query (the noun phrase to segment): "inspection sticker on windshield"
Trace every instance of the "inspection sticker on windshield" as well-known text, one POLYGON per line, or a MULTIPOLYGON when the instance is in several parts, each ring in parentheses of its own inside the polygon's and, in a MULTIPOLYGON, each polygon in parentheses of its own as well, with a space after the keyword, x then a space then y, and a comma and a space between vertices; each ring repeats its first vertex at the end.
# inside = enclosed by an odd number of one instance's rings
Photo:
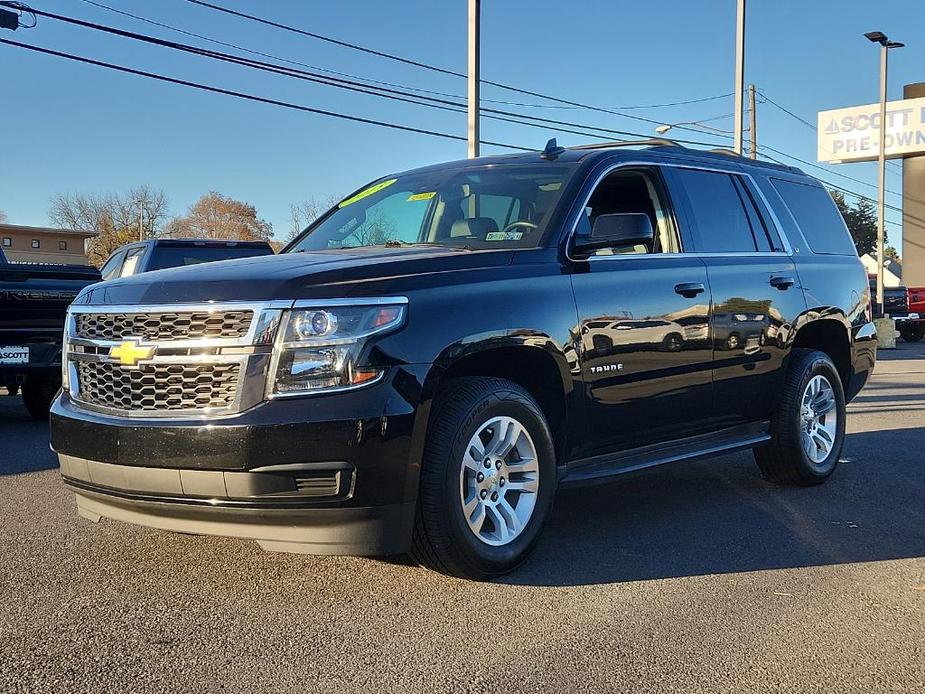
POLYGON ((339 209, 345 207, 364 198, 374 194, 395 183, 398 179, 388 179, 390 180, 383 181, 363 190, 338 204, 339 209))
POLYGON ((29 359, 29 348, 18 346, 0 346, 0 364, 21 364, 28 363, 29 359))
POLYGON ((436 195, 435 191, 431 192, 424 192, 410 195, 407 199, 408 202, 412 202, 419 201, 428 200, 432 198, 436 195))
POLYGON ((496 232, 489 232, 486 236, 485 241, 517 241, 522 239, 524 232, 516 231, 498 231, 496 232))

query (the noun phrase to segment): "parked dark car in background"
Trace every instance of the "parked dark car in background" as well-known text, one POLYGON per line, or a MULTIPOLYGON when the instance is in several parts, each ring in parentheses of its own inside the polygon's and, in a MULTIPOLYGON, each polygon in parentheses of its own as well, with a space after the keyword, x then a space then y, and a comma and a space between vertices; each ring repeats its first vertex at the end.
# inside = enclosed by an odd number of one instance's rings
POLYGON ((23 400, 31 416, 37 419, 45 419, 52 399, 60 387, 62 338, 67 307, 83 287, 100 280, 100 271, 88 266, 23 263, 9 263, 0 248, 0 386, 6 386, 12 395, 22 390, 23 400))
POLYGON ((156 270, 215 261, 266 255, 271 255, 275 252, 268 241, 257 241, 200 239, 151 239, 125 245, 113 252, 101 268, 103 280, 108 280, 156 270))
POLYGON ((617 143, 562 149, 551 141, 543 152, 464 160, 387 176, 355 192, 321 217, 278 256, 188 267, 107 282, 83 291, 70 310, 64 390, 52 407, 52 444, 81 516, 96 521, 103 517, 183 532, 239 536, 272 550, 371 555, 405 553, 437 571, 480 580, 518 567, 537 542, 558 487, 604 481, 649 466, 752 448, 763 476, 779 484, 814 485, 833 474, 845 439, 846 404, 861 390, 875 365, 876 345, 867 277, 842 219, 824 186, 797 169, 654 141, 635 151, 617 143))

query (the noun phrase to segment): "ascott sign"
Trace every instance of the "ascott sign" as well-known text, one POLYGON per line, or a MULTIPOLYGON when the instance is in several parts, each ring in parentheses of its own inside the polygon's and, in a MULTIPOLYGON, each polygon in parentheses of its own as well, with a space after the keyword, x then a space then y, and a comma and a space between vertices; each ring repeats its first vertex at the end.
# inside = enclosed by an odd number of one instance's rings
MULTIPOLYGON (((818 116, 818 161, 831 163, 875 160, 878 156, 880 129, 880 109, 879 104, 861 106, 820 112, 818 116)), ((887 102, 885 154, 889 159, 925 152, 925 97, 887 102)))

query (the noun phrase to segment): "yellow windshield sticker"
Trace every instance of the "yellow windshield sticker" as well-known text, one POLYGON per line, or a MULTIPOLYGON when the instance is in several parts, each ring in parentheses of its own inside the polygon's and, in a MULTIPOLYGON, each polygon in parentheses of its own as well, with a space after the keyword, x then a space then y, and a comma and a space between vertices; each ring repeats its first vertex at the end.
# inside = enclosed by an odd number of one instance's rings
POLYGON ((398 179, 390 179, 376 184, 342 201, 337 205, 340 209, 378 192, 395 183, 398 179))
POLYGON ((407 200, 409 202, 413 202, 417 201, 428 200, 432 198, 436 195, 436 191, 432 192, 424 192, 410 195, 407 200))

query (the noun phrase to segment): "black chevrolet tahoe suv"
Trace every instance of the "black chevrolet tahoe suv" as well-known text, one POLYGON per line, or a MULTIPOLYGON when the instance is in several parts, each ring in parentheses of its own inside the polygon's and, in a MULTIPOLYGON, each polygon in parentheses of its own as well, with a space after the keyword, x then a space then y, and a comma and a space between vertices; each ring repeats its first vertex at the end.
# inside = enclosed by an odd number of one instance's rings
POLYGON ((78 514, 95 522, 104 517, 163 529, 255 539, 264 549, 325 554, 385 555, 407 553, 426 566, 457 576, 484 579, 515 569, 537 542, 558 487, 602 481, 651 466, 752 448, 761 473, 773 482, 812 486, 835 470, 845 435, 846 403, 860 391, 875 365, 876 345, 867 278, 842 219, 824 187, 799 170, 655 141, 631 149, 618 143, 561 149, 552 140, 544 151, 442 164, 384 177, 355 192, 315 222, 277 256, 217 262, 105 282, 83 291, 69 312, 63 392, 52 407, 51 434, 65 484, 76 493, 78 514))

